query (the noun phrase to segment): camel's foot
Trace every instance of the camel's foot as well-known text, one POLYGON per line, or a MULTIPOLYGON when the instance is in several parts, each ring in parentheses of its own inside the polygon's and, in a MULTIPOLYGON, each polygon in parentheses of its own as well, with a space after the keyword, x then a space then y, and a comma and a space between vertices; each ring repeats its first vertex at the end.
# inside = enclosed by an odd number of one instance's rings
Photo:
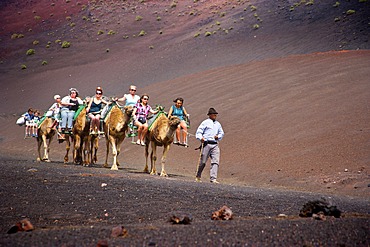
POLYGON ((35 160, 38 162, 42 161, 41 160, 39 157, 35 160))
POLYGON ((150 175, 157 175, 156 171, 152 171, 151 170, 150 175))
POLYGON ((83 163, 82 159, 78 158, 77 157, 74 161, 75 164, 78 165, 83 165, 83 163))
POLYGON ((118 166, 116 165, 112 165, 111 170, 118 170, 118 166))
POLYGON ((168 177, 167 173, 164 171, 162 171, 160 175, 162 177, 168 177))
POLYGON ((149 173, 149 171, 148 167, 145 167, 143 171, 143 172, 148 173, 149 173))
POLYGON ((103 166, 105 168, 109 168, 109 166, 106 162, 103 166))
POLYGON ((67 164, 68 162, 68 158, 64 158, 64 164, 67 164))
POLYGON ((52 161, 48 158, 43 158, 42 161, 45 162, 50 162, 52 161))

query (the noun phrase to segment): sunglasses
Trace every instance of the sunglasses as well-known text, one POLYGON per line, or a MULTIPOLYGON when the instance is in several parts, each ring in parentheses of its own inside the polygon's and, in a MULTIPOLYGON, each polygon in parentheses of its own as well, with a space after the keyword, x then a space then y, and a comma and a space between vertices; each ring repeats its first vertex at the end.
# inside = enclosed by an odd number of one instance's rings
POLYGON ((130 91, 136 91, 136 89, 130 89, 130 91))
POLYGON ((100 92, 96 92, 97 95, 102 95, 102 93, 100 92))
POLYGON ((148 98, 143 98, 143 100, 148 100, 148 98))

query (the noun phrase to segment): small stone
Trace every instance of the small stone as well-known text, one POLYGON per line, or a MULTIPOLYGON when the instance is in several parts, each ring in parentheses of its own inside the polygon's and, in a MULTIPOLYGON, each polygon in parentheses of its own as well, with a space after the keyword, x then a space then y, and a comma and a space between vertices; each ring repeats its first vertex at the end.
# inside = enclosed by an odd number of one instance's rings
POLYGON ((229 207, 225 205, 219 210, 214 212, 213 213, 211 219, 214 220, 231 220, 233 217, 233 213, 229 207))
POLYGON ((171 215, 169 221, 173 223, 174 224, 190 224, 192 220, 192 216, 189 214, 176 212, 171 215))
POLYGON ((19 222, 15 223, 17 224, 10 228, 7 233, 10 234, 15 233, 21 231, 30 231, 34 230, 34 228, 31 222, 28 219, 24 219, 19 222))
POLYGON ((97 247, 108 247, 109 246, 107 240, 99 240, 97 244, 97 247))
POLYGON ((281 218, 286 218, 289 217, 285 214, 279 214, 278 217, 281 218))
POLYGON ((127 234, 127 229, 126 231, 125 227, 121 226, 117 226, 112 228, 111 237, 117 237, 126 236, 127 234))

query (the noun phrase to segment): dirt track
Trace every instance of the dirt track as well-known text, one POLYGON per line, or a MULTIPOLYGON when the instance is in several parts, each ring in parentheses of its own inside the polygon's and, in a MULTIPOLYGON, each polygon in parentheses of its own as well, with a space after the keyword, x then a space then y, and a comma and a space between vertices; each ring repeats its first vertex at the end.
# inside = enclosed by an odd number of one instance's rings
POLYGON ((96 246, 98 242, 105 241, 110 246, 239 246, 246 245, 270 246, 272 245, 283 246, 303 245, 310 246, 322 245, 327 246, 366 246, 370 244, 368 235, 370 218, 367 213, 369 202, 364 199, 355 199, 348 197, 328 197, 312 193, 303 193, 224 185, 214 185, 207 182, 196 183, 184 177, 172 175, 168 178, 147 175, 136 170, 123 168, 116 172, 106 169, 94 167, 89 168, 73 165, 65 165, 61 163, 39 163, 23 160, 6 160, 1 161, 2 172, 0 177, 1 187, 1 201, 0 246, 96 246), (344 213, 341 218, 328 217, 326 221, 321 221, 310 218, 302 218, 298 216, 303 204, 310 200, 320 199, 324 197, 344 213), (231 207, 235 216, 232 221, 211 221, 211 213, 224 205, 231 207), (28 218, 35 227, 34 231, 6 234, 10 227, 23 218, 28 218), (173 212, 181 212, 192 215, 194 221, 189 225, 174 225, 167 221, 173 212), (128 232, 124 237, 110 237, 112 228, 120 225, 124 226, 128 232), (280 214, 288 215, 282 218, 276 216, 280 214))

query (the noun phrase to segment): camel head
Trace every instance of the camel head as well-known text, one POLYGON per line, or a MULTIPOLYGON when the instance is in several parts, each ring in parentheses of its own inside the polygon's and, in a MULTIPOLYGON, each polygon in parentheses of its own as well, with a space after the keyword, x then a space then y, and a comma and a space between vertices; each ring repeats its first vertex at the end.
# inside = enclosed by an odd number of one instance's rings
POLYGON ((133 106, 129 105, 131 106, 125 106, 124 109, 125 114, 126 114, 130 117, 131 117, 134 109, 133 106))
POLYGON ((181 120, 177 117, 175 116, 171 116, 169 119, 169 126, 172 128, 178 128, 176 127, 180 124, 181 120))

